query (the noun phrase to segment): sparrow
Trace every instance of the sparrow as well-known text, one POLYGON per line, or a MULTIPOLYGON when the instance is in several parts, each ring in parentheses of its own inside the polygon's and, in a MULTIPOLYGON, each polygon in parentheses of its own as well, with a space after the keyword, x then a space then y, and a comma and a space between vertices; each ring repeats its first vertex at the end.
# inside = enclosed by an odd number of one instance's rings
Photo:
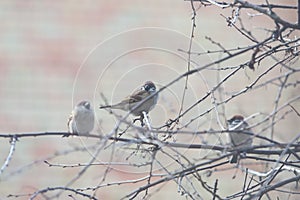
POLYGON ((158 94, 153 95, 153 96, 146 100, 144 100, 153 94, 156 93, 156 87, 154 83, 150 81, 148 81, 144 83, 144 84, 141 88, 133 93, 117 104, 111 105, 100 106, 99 108, 102 109, 107 108, 114 109, 118 109, 126 111, 130 111, 130 113, 136 116, 143 116, 143 112, 146 112, 146 114, 155 107, 156 104, 158 99, 158 94))
MULTIPOLYGON (((252 146, 252 142, 253 140, 251 135, 244 133, 241 131, 246 131, 251 132, 251 129, 247 128, 249 127, 248 122, 244 121, 244 117, 240 115, 235 115, 229 120, 227 120, 228 128, 229 131, 240 130, 237 132, 229 132, 230 143, 232 147, 245 148, 250 147, 252 146)), ((235 153, 232 158, 230 162, 231 163, 237 163, 238 157, 239 157, 239 153, 235 153)))
POLYGON ((94 112, 91 107, 91 105, 89 101, 82 101, 76 105, 72 112, 70 116, 67 124, 69 133, 74 134, 88 134, 93 130, 94 126, 94 118, 95 120, 94 112))

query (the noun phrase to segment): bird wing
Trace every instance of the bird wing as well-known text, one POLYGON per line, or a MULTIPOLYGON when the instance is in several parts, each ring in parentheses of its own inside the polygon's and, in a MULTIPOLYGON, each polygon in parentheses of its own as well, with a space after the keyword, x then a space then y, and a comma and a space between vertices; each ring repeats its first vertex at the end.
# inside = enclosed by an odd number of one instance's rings
POLYGON ((129 103, 136 103, 141 101, 146 98, 149 94, 147 91, 143 90, 140 90, 136 91, 131 95, 128 97, 129 101, 129 103))
POLYGON ((120 108, 118 109, 128 110, 137 103, 141 101, 146 98, 149 94, 147 91, 143 90, 137 90, 139 91, 135 91, 134 93, 127 97, 119 103, 115 105, 112 106, 112 108, 120 108))

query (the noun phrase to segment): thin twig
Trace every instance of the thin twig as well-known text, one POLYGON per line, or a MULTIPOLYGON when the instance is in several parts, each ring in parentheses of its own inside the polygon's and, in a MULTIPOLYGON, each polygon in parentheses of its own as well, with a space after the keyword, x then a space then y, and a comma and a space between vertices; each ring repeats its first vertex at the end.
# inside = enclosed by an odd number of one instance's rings
POLYGON ((0 170, 0 177, 1 175, 4 171, 6 167, 8 167, 10 161, 11 161, 13 154, 14 153, 17 139, 17 137, 12 137, 10 143, 10 150, 8 155, 5 161, 0 170))

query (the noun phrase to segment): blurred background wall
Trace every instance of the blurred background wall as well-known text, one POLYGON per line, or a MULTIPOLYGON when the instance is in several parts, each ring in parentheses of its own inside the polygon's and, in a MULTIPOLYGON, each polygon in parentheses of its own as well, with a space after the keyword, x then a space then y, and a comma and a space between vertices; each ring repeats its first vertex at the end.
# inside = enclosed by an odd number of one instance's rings
MULTIPOLYGON (((101 92, 105 94, 109 102, 116 102, 139 87, 145 80, 150 79, 161 86, 167 83, 186 70, 186 54, 180 53, 178 49, 187 50, 191 31, 191 23, 192 12, 190 3, 182 0, 119 1, 29 1, 3 0, 0 6, 0 121, 0 133, 12 133, 58 131, 66 131, 66 125, 67 119, 74 105, 83 98, 91 101, 97 113, 97 120, 103 122, 103 116, 109 116, 106 112, 102 112, 96 109, 99 105, 104 103, 100 96, 101 92)), ((219 13, 229 14, 230 10, 224 10, 214 7, 200 9, 197 14, 194 51, 204 51, 211 47, 211 43, 204 39, 206 35, 230 47, 246 45, 247 41, 243 39, 237 40, 238 33, 227 25, 223 17, 219 13)), ((11 172, 21 166, 44 157, 57 150, 72 144, 61 141, 57 137, 36 139, 24 139, 18 143, 17 150, 7 173, 11 172)), ((31 171, 22 176, 0 184, 0 198, 5 196, 9 192, 24 192, 33 185, 37 187, 51 185, 51 181, 57 185, 64 183, 64 172, 60 176, 51 178, 43 176, 38 179, 30 180, 38 172, 31 171), (15 184, 12 190, 10 184, 15 184)), ((160 105, 153 112, 153 116, 158 115, 163 111, 163 121, 174 116, 174 110, 179 105, 178 96, 174 91, 183 90, 179 83, 175 88, 160 99, 160 105), (174 98, 171 102, 166 98, 174 98)), ((193 93, 193 98, 187 100, 187 105, 193 102, 207 92, 206 83, 213 85, 217 79, 208 71, 203 77, 191 78, 193 93)), ((259 96, 253 96, 253 107, 239 108, 250 99, 245 98, 243 103, 238 102, 237 106, 228 111, 230 115, 236 112, 253 113, 262 109, 257 103, 264 104, 259 96)), ((267 21, 257 21, 246 24, 257 32, 266 33, 254 27, 274 27, 267 21)), ((1 139, 0 152, 2 162, 7 154, 9 145, 7 140, 1 139)), ((208 63, 212 59, 208 56, 193 58, 200 64, 208 63)), ((286 20, 296 21, 296 13, 292 12, 282 14, 286 20)), ((114 120, 102 126, 103 131, 108 132, 114 120)), ((154 119, 152 123, 160 125, 161 119, 154 119)), ((292 119, 291 124, 295 125, 296 119, 292 119)), ((274 2, 285 4, 284 0, 274 2)))

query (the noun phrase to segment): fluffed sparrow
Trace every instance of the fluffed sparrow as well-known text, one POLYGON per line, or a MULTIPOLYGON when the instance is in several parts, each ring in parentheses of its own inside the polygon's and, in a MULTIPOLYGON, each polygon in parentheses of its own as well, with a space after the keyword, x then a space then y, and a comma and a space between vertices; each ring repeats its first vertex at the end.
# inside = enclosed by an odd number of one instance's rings
POLYGON ((94 111, 92 110, 90 102, 86 101, 82 101, 76 105, 72 112, 70 116, 67 124, 69 133, 76 134, 88 134, 93 130, 94 126, 94 119, 95 121, 94 111))
MULTIPOLYGON (((251 129, 248 129, 249 126, 247 122, 245 120, 244 122, 244 117, 240 115, 235 115, 229 120, 227 120, 228 128, 231 132, 229 132, 230 142, 232 147, 245 148, 250 147, 252 146, 252 142, 253 140, 251 135, 249 134, 244 133, 241 131, 246 131, 251 132, 251 129), (239 130, 236 132, 234 132, 234 130, 239 130)), ((239 157, 239 153, 235 153, 237 154, 234 154, 230 162, 231 163, 237 163, 238 157, 239 157)))

